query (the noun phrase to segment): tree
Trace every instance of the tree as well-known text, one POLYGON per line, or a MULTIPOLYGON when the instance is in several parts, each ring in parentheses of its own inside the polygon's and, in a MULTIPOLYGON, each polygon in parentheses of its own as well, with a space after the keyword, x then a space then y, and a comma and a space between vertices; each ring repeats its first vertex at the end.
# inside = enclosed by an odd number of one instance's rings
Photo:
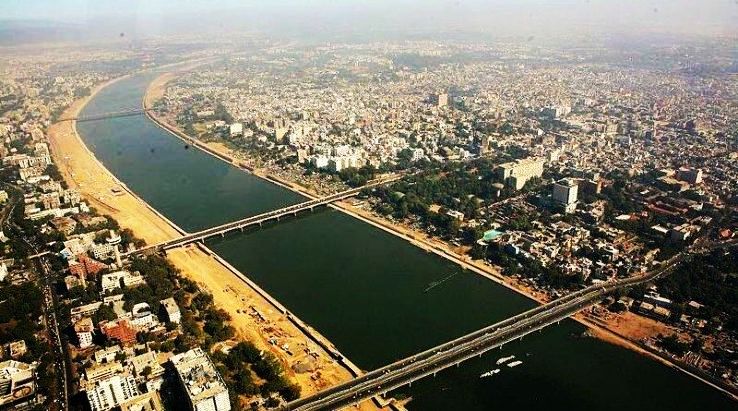
POLYGON ((93 323, 97 324, 103 321, 111 321, 116 320, 117 316, 112 307, 106 304, 102 304, 98 310, 94 313, 92 317, 93 323))
POLYGON ((279 391, 279 394, 287 401, 291 401, 295 400, 299 398, 301 393, 301 389, 299 385, 295 384, 291 384, 279 391))

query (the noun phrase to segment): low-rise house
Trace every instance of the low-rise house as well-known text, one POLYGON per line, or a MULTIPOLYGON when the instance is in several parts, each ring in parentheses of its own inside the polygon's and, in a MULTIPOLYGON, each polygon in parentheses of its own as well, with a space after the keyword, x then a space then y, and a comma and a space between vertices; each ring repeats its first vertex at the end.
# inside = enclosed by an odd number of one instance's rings
POLYGON ((119 319, 114 321, 108 322, 101 325, 101 331, 108 339, 115 340, 125 345, 132 344, 136 342, 137 331, 136 330, 127 319, 119 319))

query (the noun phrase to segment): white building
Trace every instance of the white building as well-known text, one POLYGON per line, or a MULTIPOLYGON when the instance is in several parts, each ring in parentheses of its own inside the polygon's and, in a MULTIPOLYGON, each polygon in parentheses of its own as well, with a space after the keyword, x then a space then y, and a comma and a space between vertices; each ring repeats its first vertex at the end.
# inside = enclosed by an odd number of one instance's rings
POLYGON ((95 259, 104 260, 110 258, 114 253, 115 249, 113 245, 106 243, 101 244, 95 244, 92 248, 92 253, 95 259))
POLYGON ((93 322, 88 316, 77 321, 74 325, 74 329, 79 343, 79 347, 82 349, 89 347, 93 344, 93 336, 94 326, 93 322))
POLYGON ((112 273, 104 274, 101 280, 101 294, 105 294, 116 289, 123 287, 131 287, 141 285, 145 283, 144 279, 138 272, 132 273, 125 271, 117 271, 112 273))
POLYGON ((526 159, 518 160, 499 165, 496 170, 498 177, 509 186, 517 190, 522 189, 526 182, 535 177, 541 177, 543 173, 544 159, 528 158, 526 159))
POLYGON ((230 411, 231 407, 227 388, 220 375, 207 355, 199 347, 183 353, 175 355, 169 358, 176 370, 180 381, 187 395, 190 409, 194 411, 230 411))
POLYGON ((229 130, 231 138, 232 137, 241 136, 243 133, 243 124, 241 123, 233 123, 232 125, 231 123, 229 130))
POLYGON ((93 388, 88 388, 86 392, 91 411, 106 411, 114 408, 136 396, 139 395, 135 380, 132 376, 124 376, 116 375, 107 379, 97 382, 93 388))
POLYGON ((15 402, 19 402, 30 398, 35 395, 36 391, 35 370, 36 366, 13 360, 10 360, 0 363, 0 408, 4 408, 4 406, 15 402))
POLYGON ((412 149, 412 154, 411 161, 417 161, 421 160, 425 157, 425 153, 423 149, 421 148, 417 148, 413 150, 412 149))
POLYGON ((355 168, 359 166, 359 158, 353 155, 348 156, 340 156, 332 157, 328 162, 328 169, 335 172, 339 172, 347 168, 355 168))
POLYGON ((328 167, 329 163, 329 161, 327 157, 322 155, 318 156, 315 156, 310 159, 310 161, 315 167, 319 169, 328 167))
POLYGON ((166 299, 160 301, 160 302, 165 313, 168 321, 174 323, 180 323, 181 319, 181 313, 179 308, 174 299, 171 297, 166 299))

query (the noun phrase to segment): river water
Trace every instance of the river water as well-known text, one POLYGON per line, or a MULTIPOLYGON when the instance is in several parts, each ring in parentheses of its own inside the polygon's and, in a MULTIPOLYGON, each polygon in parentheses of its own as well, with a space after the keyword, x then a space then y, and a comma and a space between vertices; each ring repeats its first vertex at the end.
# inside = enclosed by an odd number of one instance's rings
MULTIPOLYGON (((209 242, 208 246, 256 282, 297 315, 331 340, 340 351, 365 370, 373 369, 523 311, 533 306, 532 302, 507 289, 415 247, 401 239, 334 210, 326 209, 250 232, 231 235, 209 242)), ((721 393, 681 373, 625 349, 582 336, 585 327, 568 320, 538 333, 416 383, 395 393, 414 397, 408 407, 412 410, 470 410, 546 408, 556 410, 721 410, 736 409, 736 404, 721 393), (501 373, 481 380, 478 375, 493 368, 498 357, 514 355, 524 363, 516 368, 503 367, 501 373)), ((302 201, 303 197, 239 170, 196 149, 189 148, 142 115, 77 123, 82 139, 109 170, 155 208, 188 232, 302 201)), ((157 74, 144 74, 122 80, 102 90, 81 113, 88 115, 139 107, 147 85, 157 74)))

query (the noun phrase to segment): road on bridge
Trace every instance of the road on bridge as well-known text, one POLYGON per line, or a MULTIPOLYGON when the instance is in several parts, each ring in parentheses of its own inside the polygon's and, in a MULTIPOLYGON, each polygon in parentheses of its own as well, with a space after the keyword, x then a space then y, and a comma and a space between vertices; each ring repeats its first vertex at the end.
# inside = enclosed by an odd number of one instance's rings
POLYGON ((281 406, 280 410, 289 411, 295 410, 306 411, 341 408, 390 391, 476 356, 480 356, 485 352, 562 320, 586 307, 594 304, 613 291, 650 281, 672 270, 685 259, 685 254, 679 254, 666 261, 659 268, 643 275, 597 285, 593 285, 505 320, 389 365, 305 398, 281 406))

